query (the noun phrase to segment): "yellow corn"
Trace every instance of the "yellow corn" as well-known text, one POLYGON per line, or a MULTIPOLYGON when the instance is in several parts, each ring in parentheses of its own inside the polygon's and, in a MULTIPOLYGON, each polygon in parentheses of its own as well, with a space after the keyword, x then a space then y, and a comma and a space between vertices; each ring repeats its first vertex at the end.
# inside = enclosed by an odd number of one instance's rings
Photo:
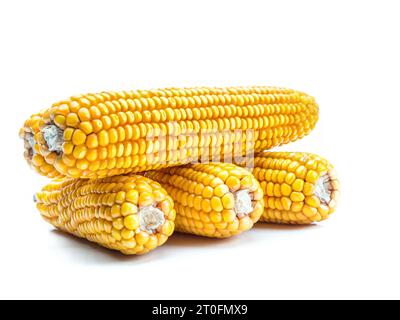
POLYGON ((107 248, 120 251, 125 254, 143 254, 163 244, 173 232, 174 228, 175 212, 172 199, 168 196, 165 190, 157 183, 145 177, 132 175, 132 176, 120 176, 90 180, 63 178, 54 180, 35 195, 37 206, 43 218, 51 224, 66 232, 99 244, 107 248))
POLYGON ((259 182, 264 193, 265 209, 260 221, 275 223, 292 224, 309 224, 327 219, 333 213, 336 208, 337 202, 339 195, 339 182, 331 164, 326 160, 316 155, 308 153, 270 152, 267 152, 256 155, 254 159, 246 159, 238 164, 244 167, 248 167, 259 182))
POLYGON ((254 223, 258 221, 263 211, 264 204, 263 199, 263 193, 258 182, 248 171, 232 164, 216 163, 197 164, 146 172, 146 176, 160 183, 167 191, 174 201, 176 212, 176 230, 187 233, 210 237, 223 238, 235 235, 252 228, 254 223))
POLYGON ((259 152, 301 138, 312 130, 318 118, 318 107, 313 98, 301 92, 288 89, 265 87, 247 87, 209 88, 201 87, 178 89, 174 88, 144 91, 107 92, 75 96, 57 103, 26 121, 19 135, 25 140, 25 156, 28 161, 39 173, 51 177, 59 175, 77 178, 96 178, 157 169, 206 160, 225 162, 233 157, 247 154, 254 151, 259 152))

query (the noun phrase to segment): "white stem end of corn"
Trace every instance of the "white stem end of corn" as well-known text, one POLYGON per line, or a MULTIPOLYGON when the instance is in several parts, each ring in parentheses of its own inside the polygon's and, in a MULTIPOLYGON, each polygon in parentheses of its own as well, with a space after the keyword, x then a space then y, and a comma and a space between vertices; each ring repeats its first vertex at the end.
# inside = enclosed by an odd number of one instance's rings
POLYGON ((252 204, 252 200, 250 195, 249 190, 240 190, 234 193, 235 201, 234 212, 235 210, 237 217, 241 218, 249 214, 254 210, 252 204))
POLYGON ((63 135, 63 131, 55 125, 49 125, 45 127, 44 127, 42 131, 44 139, 46 142, 49 151, 53 152, 61 153, 64 140, 63 135))
POLYGON ((320 199, 321 203, 328 204, 330 203, 331 199, 331 189, 332 191, 331 184, 331 178, 330 176, 327 172, 326 174, 322 175, 317 181, 314 194, 316 196, 320 199))
POLYGON ((160 210, 159 209, 152 206, 148 206, 140 208, 139 213, 139 219, 140 229, 149 233, 154 233, 158 228, 164 224, 165 220, 164 213, 160 210))

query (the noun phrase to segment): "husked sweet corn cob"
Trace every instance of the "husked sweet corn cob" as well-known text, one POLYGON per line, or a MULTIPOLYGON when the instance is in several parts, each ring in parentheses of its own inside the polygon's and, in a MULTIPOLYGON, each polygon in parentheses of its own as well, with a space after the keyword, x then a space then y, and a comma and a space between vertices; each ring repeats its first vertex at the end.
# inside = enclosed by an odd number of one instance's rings
POLYGON ((53 177, 58 175, 76 178, 96 178, 157 169, 189 163, 200 160, 225 162, 235 156, 241 156, 254 151, 257 152, 301 138, 312 130, 318 118, 318 106, 313 98, 301 92, 288 89, 265 87, 246 87, 212 88, 201 87, 179 89, 175 88, 141 91, 105 92, 75 96, 57 103, 26 121, 19 134, 25 141, 25 157, 36 171, 46 176, 53 177))
POLYGON ((63 178, 54 180, 34 196, 37 206, 43 218, 51 224, 66 232, 86 239, 108 248, 120 251, 125 254, 143 254, 163 244, 173 232, 174 226, 175 212, 172 199, 168 196, 165 190, 157 183, 143 176, 132 175, 132 176, 119 176, 90 180, 63 178))
POLYGON ((248 167, 256 178, 260 183, 264 193, 265 209, 260 221, 275 223, 292 224, 309 224, 327 219, 335 210, 339 194, 339 182, 331 164, 326 160, 316 155, 308 153, 270 152, 266 152, 256 155, 254 160, 248 159, 239 164, 239 165, 248 167))
POLYGON ((254 223, 259 220, 264 208, 263 193, 257 180, 246 170, 232 164, 215 163, 197 164, 146 172, 145 176, 159 182, 167 191, 174 201, 176 212, 176 230, 187 233, 210 237, 223 238, 235 235, 252 228, 254 223))

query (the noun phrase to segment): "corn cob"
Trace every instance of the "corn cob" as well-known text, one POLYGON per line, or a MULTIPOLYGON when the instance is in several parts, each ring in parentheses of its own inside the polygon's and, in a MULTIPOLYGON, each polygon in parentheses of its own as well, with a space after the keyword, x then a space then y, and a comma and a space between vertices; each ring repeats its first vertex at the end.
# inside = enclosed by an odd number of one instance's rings
POLYGON ((308 153, 270 152, 267 152, 256 155, 253 159, 247 159, 238 164, 244 167, 247 166, 260 183, 264 194, 265 209, 260 221, 275 223, 290 224, 309 224, 327 219, 335 211, 339 193, 339 182, 331 164, 326 160, 316 155, 308 153))
POLYGON ((107 248, 120 251, 125 254, 143 254, 163 244, 173 232, 174 228, 175 211, 172 200, 158 183, 142 176, 120 176, 91 180, 64 178, 54 180, 34 196, 38 209, 45 220, 56 227, 66 232, 96 243, 107 248))
POLYGON ((313 98, 301 92, 288 89, 265 87, 197 88, 138 91, 108 92, 75 96, 57 103, 26 121, 19 135, 25 140, 25 158, 40 174, 52 177, 59 175, 77 178, 94 178, 159 169, 193 162, 201 160, 225 162, 233 157, 260 151, 299 139, 310 132, 318 119, 318 107, 313 98))
POLYGON ((167 191, 174 201, 176 212, 176 230, 187 233, 210 237, 223 238, 235 235, 252 228, 254 223, 258 221, 263 211, 263 193, 258 182, 248 171, 232 164, 215 163, 197 164, 146 172, 146 176, 160 183, 167 191))

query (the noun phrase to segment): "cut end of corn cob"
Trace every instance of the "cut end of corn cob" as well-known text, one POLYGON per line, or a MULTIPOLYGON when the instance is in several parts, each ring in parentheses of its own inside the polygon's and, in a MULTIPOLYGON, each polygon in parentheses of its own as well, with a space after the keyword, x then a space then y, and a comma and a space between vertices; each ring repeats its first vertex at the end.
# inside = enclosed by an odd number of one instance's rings
MULTIPOLYGON (((25 121, 24 126, 19 133, 20 137, 23 139, 25 151, 24 152, 24 156, 26 160, 35 171, 44 176, 51 178, 55 178, 63 176, 63 175, 59 173, 53 165, 54 160, 57 156, 57 153, 44 150, 40 145, 38 141, 45 142, 43 136, 44 135, 40 136, 40 131, 44 124, 42 117, 43 117, 43 113, 42 113, 32 115, 29 119, 25 121)), ((46 138, 50 134, 46 133, 46 138)), ((60 130, 54 128, 51 130, 60 130)))
POLYGON ((325 205, 329 205, 332 195, 332 191, 334 191, 334 189, 332 185, 332 176, 330 172, 329 172, 319 177, 316 183, 314 195, 319 199, 321 203, 325 205))
POLYGON ((54 180, 35 195, 34 200, 43 218, 56 227, 73 235, 84 238, 108 248, 119 251, 125 254, 143 254, 150 251, 163 244, 174 231, 175 211, 173 201, 159 184, 145 177, 132 175, 132 176, 118 176, 100 179, 86 180, 63 178, 54 180))
POLYGON ((45 141, 47 147, 50 152, 52 152, 61 153, 63 149, 62 147, 64 142, 63 135, 63 131, 55 125, 48 125, 42 129, 43 137, 45 141))
POLYGON ((139 220, 140 228, 145 231, 151 234, 153 233, 163 225, 165 221, 164 214, 162 211, 157 208, 153 206, 148 206, 140 209, 138 215, 139 213, 139 220))
POLYGON ((264 213, 260 220, 265 222, 291 224, 309 224, 327 219, 335 210, 339 196, 339 183, 332 165, 326 160, 316 155, 308 153, 267 152, 256 155, 253 161, 246 159, 238 165, 245 166, 249 166, 250 170, 259 181, 264 192, 264 198, 265 206, 264 213))
POLYGON ((49 177, 66 176, 74 178, 96 178, 152 170, 196 162, 232 162, 232 158, 264 150, 302 138, 312 130, 318 119, 318 106, 312 97, 296 90, 268 87, 243 87, 211 88, 202 87, 196 88, 124 91, 81 95, 56 103, 51 107, 30 117, 25 123, 20 133, 25 142, 25 157, 30 165, 39 173, 49 177))
POLYGON ((195 164, 172 168, 167 170, 145 172, 145 176, 159 182, 167 191, 174 201, 177 214, 176 219, 176 230, 187 233, 210 237, 225 238, 235 235, 252 228, 262 215, 264 208, 263 193, 259 184, 253 176, 246 170, 232 164, 222 163, 211 163, 207 164, 195 164))
POLYGON ((235 212, 238 217, 243 217, 246 215, 250 214, 254 209, 252 205, 251 195, 250 194, 249 190, 245 189, 246 190, 240 190, 234 193, 235 202, 234 209, 235 212))

